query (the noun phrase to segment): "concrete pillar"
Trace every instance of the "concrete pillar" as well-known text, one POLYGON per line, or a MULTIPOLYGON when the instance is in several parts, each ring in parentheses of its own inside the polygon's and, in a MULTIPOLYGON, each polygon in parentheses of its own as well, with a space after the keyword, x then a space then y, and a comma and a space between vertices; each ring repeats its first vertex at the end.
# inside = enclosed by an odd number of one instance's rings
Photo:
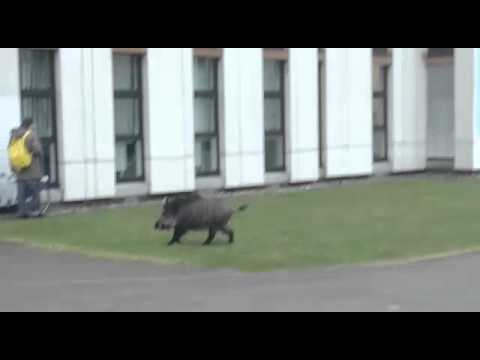
POLYGON ((390 132, 389 146, 392 168, 392 172, 406 172, 424 170, 426 166, 426 146, 427 140, 426 136, 427 122, 427 69, 424 57, 427 49, 413 48, 393 48, 393 117, 390 132))
POLYGON ((10 136, 10 129, 19 126, 21 119, 20 92, 19 61, 19 48, 0 48, 0 102, 1 118, 0 145, 1 150, 0 153, 0 173, 10 173, 9 163, 6 148, 7 150, 8 143, 10 136))
POLYGON ((326 156, 326 176, 330 178, 369 175, 373 173, 372 118, 372 48, 326 48, 326 134, 325 138, 326 156))
POLYGON ((238 188, 263 185, 265 172, 264 159, 264 124, 263 85, 263 53, 261 48, 224 48, 224 55, 223 77, 224 85, 224 108, 225 130, 225 182, 227 188, 238 188))
POLYGON ((61 174, 64 201, 73 201, 110 198, 115 197, 115 157, 114 134, 113 87, 112 58, 112 50, 108 48, 60 48, 59 81, 60 87, 57 101, 59 105, 58 117, 59 127, 60 170, 61 174))
POLYGON ((194 142, 193 83, 193 53, 191 48, 149 48, 147 55, 147 74, 146 78, 148 99, 145 120, 146 156, 147 180, 152 194, 169 193, 192 191, 195 187, 194 142))
POLYGON ((287 118, 289 122, 287 137, 289 146, 288 153, 290 168, 290 182, 295 183, 299 183, 319 180, 319 168, 319 101, 318 48, 291 48, 289 60, 289 87, 288 92, 289 96, 288 107, 289 112, 287 118))
POLYGON ((480 48, 457 48, 455 51, 455 153, 455 169, 459 171, 478 171, 480 168, 480 48))

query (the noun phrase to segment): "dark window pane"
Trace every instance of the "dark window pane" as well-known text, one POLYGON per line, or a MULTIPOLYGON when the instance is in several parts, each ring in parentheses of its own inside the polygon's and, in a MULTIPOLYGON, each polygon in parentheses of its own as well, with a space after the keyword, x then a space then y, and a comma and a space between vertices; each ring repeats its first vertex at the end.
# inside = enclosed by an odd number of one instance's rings
POLYGON ((265 157, 266 155, 266 167, 267 171, 272 171, 283 170, 285 165, 284 156, 284 140, 283 135, 273 135, 271 134, 266 136, 265 157))
POLYGON ((116 91, 134 91, 139 89, 139 67, 138 58, 134 56, 126 55, 114 55, 114 86, 116 91))
POLYGON ((385 110, 385 101, 384 97, 377 97, 379 98, 374 98, 374 100, 373 107, 374 105, 373 122, 375 127, 385 127, 386 125, 385 110))
POLYGON ((42 161, 43 159, 43 170, 45 174, 49 175, 50 179, 50 183, 55 184, 57 183, 57 174, 56 151, 56 143, 50 143, 47 141, 42 141, 43 156, 42 161))
POLYGON ((283 106, 282 101, 282 97, 278 98, 265 98, 265 127, 266 131, 280 131, 283 129, 282 108, 283 106))
POLYGON ((211 133, 216 133, 216 120, 215 101, 213 98, 203 97, 195 97, 195 110, 194 114, 195 118, 195 132, 200 134, 211 133))
POLYGON ((30 117, 34 120, 38 136, 44 138, 50 138, 54 136, 53 121, 53 101, 51 97, 45 97, 23 97, 22 102, 22 114, 24 118, 30 117))
POLYGON ((387 158, 387 135, 385 130, 384 129, 381 129, 374 131, 374 156, 375 160, 380 161, 386 160, 387 158))
POLYGON ((140 104, 138 98, 115 98, 115 130, 117 136, 126 136, 124 135, 136 136, 140 135, 140 104))
POLYGON ((195 91, 211 91, 215 90, 215 80, 216 64, 216 60, 206 58, 202 58, 196 57, 194 61, 194 81, 195 91))
POLYGON ((283 67, 281 61, 269 60, 265 60, 264 65, 264 86, 265 92, 280 92, 282 87, 281 82, 283 74, 282 73, 283 67))
POLYGON ((116 145, 116 163, 117 179, 124 180, 131 180, 141 178, 143 174, 142 141, 136 138, 128 140, 117 140, 116 145))
POLYGON ((219 168, 218 157, 217 138, 213 136, 209 136, 201 137, 202 136, 196 138, 195 152, 195 156, 196 170, 197 174, 212 174, 218 172, 219 168))
POLYGON ((373 88, 374 92, 383 92, 386 90, 385 87, 385 67, 383 66, 375 65, 373 68, 373 88))
POLYGON ((20 52, 21 91, 43 91, 53 89, 52 59, 53 55, 50 51, 21 49, 20 52))

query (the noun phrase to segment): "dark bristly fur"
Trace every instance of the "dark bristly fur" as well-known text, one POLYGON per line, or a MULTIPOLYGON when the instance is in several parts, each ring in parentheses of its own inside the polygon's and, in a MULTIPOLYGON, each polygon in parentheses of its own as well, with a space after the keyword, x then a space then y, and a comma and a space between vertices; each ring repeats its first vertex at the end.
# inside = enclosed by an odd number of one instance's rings
POLYGON ((233 215, 237 212, 245 211, 249 206, 244 205, 235 210, 228 208, 222 200, 218 199, 210 199, 203 197, 197 193, 182 195, 166 199, 161 218, 155 223, 155 229, 160 230, 167 230, 174 229, 174 234, 169 246, 180 242, 181 238, 189 231, 209 231, 209 236, 203 245, 210 245, 219 231, 228 236, 230 245, 234 242, 234 231, 228 225, 233 215))

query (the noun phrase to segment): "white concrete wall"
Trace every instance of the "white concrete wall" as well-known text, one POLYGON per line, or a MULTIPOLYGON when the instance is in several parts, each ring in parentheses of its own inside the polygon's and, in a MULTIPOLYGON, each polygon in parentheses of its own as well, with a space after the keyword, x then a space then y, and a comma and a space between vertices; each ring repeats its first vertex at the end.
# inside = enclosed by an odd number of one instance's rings
POLYGON ((390 155, 393 172, 406 172, 426 169, 426 143, 427 113, 427 70, 424 56, 426 49, 418 48, 393 48, 393 123, 391 129, 390 155))
POLYGON ((59 111, 57 115, 59 144, 59 158, 61 185, 64 190, 64 197, 66 201, 82 200, 88 197, 87 187, 90 179, 86 173, 87 169, 86 162, 86 136, 84 115, 85 111, 85 90, 83 85, 84 81, 84 49, 78 48, 66 48, 60 50, 58 71, 57 76, 59 87, 57 87, 57 102, 59 111))
POLYGON ((149 98, 146 118, 148 122, 145 135, 147 139, 146 162, 149 188, 151 194, 181 192, 194 190, 195 185, 193 92, 193 53, 191 48, 149 48, 147 55, 147 74, 148 90, 146 94, 149 98))
POLYGON ((428 115, 427 138, 427 159, 453 159, 455 151, 455 135, 454 124, 455 120, 454 99, 454 68, 453 64, 428 65, 428 115))
MULTIPOLYGON (((61 48, 57 57, 57 90, 60 181, 64 200, 69 201, 105 198, 143 192, 154 194, 190 191, 203 184, 195 179, 194 155, 193 53, 191 48, 149 48, 144 63, 144 113, 146 173, 146 184, 117 186, 115 182, 115 164, 112 53, 110 48, 61 48)), ((480 49, 457 48, 454 68, 455 128, 451 127, 452 88, 448 83, 452 81, 453 69, 431 68, 431 93, 427 98, 427 67, 424 57, 426 48, 394 48, 390 83, 389 154, 393 172, 425 170, 427 156, 455 156, 455 169, 468 171, 480 169, 480 49), (448 136, 453 130, 455 134, 454 148, 448 144, 448 136), (427 131, 429 115, 433 126, 427 131)), ((372 59, 371 48, 327 48, 325 61, 324 118, 325 175, 330 178, 369 175, 373 172, 372 135, 372 59)), ((261 48, 225 48, 220 72, 221 86, 220 96, 223 136, 221 153, 222 177, 216 178, 215 187, 237 188, 264 185, 268 179, 265 173, 264 144, 263 55, 261 48)), ((319 176, 318 48, 291 48, 288 71, 287 108, 287 172, 285 180, 292 182, 316 181, 319 176)), ((8 170, 6 146, 10 129, 20 123, 20 101, 18 48, 0 48, 0 108, 2 115, 0 128, 0 174, 8 170)))
POLYGON ((97 180, 96 191, 96 197, 113 197, 115 194, 115 186, 116 182, 115 171, 115 139, 114 120, 113 57, 111 48, 95 48, 93 51, 93 90, 94 88, 93 101, 94 110, 93 119, 93 132, 95 141, 94 145, 95 163, 95 177, 101 181, 97 180))
POLYGON ((326 176, 331 178, 366 175, 370 175, 373 170, 372 127, 372 48, 326 48, 326 55, 326 145, 326 176))
POLYGON ((110 198, 115 196, 115 169, 113 91, 112 52, 111 48, 60 48, 59 71, 58 75, 60 86, 58 100, 61 111, 58 115, 59 128, 60 168, 64 200, 69 201, 110 198))
POLYGON ((19 53, 17 48, 0 48, 0 137, 0 207, 12 202, 16 201, 16 195, 15 186, 8 179, 11 173, 8 159, 7 150, 10 134, 10 130, 20 124, 21 120, 19 72, 19 53))
POLYGON ((473 129, 473 139, 472 143, 473 145, 473 165, 472 170, 477 171, 480 167, 480 48, 474 48, 474 69, 473 73, 474 89, 474 94, 473 129))
POLYGON ((263 54, 261 48, 224 48, 224 71, 223 75, 224 83, 225 155, 225 182, 227 188, 236 188, 263 185, 265 180, 264 150, 263 71, 263 54))
POLYGON ((289 145, 288 154, 289 158, 290 183, 314 181, 318 180, 319 176, 319 101, 318 48, 291 48, 289 62, 289 87, 288 91, 289 99, 289 131, 286 136, 289 137, 289 145))
POLYGON ((457 48, 455 51, 455 169, 461 171, 476 171, 480 169, 480 66, 480 49, 476 48, 457 48))
POLYGON ((0 173, 10 171, 7 152, 7 148, 10 136, 10 130, 15 127, 19 126, 21 121, 19 64, 19 50, 16 48, 0 48, 0 102, 1 120, 0 143, 0 173))

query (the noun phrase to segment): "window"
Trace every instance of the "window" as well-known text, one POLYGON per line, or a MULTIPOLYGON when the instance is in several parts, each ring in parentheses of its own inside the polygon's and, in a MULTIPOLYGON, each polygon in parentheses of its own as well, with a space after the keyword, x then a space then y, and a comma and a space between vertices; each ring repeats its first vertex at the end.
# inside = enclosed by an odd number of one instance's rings
POLYGON ((218 68, 219 60, 212 51, 211 56, 207 56, 208 51, 200 51, 201 55, 194 56, 194 112, 195 134, 195 154, 196 176, 204 176, 217 175, 220 173, 219 160, 219 138, 218 83, 218 68))
POLYGON ((288 60, 288 51, 285 49, 274 49, 270 48, 265 50, 264 71, 264 99, 265 141, 265 166, 267 172, 276 172, 285 171, 286 167, 285 154, 285 75, 286 58, 288 60))
POLYGON ((21 108, 22 118, 26 118, 31 117, 35 124, 37 133, 42 144, 44 154, 43 159, 43 169, 46 175, 50 176, 50 183, 54 186, 58 186, 58 165, 57 142, 55 86, 55 50, 48 50, 20 49, 20 74, 21 96, 21 108))
POLYGON ((374 162, 388 161, 388 89, 389 85, 388 81, 389 71, 391 64, 390 53, 388 48, 374 48, 373 75, 373 132, 374 154, 374 162))
POLYGON ((118 182, 123 182, 144 181, 144 152, 143 139, 142 82, 142 55, 124 55, 114 54, 114 105, 115 127, 116 151, 116 176, 118 182))

